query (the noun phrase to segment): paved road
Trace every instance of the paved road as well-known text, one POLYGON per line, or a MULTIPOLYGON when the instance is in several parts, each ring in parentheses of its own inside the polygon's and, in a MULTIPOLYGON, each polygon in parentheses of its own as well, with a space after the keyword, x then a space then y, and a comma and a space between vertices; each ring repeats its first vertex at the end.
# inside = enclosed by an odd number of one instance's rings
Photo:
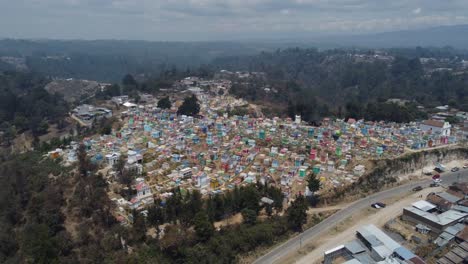
MULTIPOLYGON (((295 237, 278 246, 266 254, 254 261, 255 264, 264 264, 277 263, 285 256, 299 249, 302 244, 306 244, 314 240, 319 235, 327 231, 344 219, 368 207, 374 202, 394 197, 411 191, 414 187, 419 186, 427 187, 432 181, 428 175, 429 179, 413 182, 373 194, 350 204, 318 224, 306 230, 302 233, 295 237)), ((462 170, 455 173, 450 172, 442 174, 442 185, 448 185, 455 181, 464 179, 465 181, 468 180, 468 170, 462 170)))

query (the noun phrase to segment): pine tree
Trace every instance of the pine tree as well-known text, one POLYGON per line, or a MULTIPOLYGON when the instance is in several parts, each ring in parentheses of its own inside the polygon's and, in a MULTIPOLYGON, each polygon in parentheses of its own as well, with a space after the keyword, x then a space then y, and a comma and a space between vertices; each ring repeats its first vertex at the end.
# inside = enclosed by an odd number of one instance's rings
POLYGON ((170 101, 169 97, 166 97, 162 98, 162 99, 158 101, 157 106, 159 108, 164 109, 168 109, 172 107, 171 101, 170 101))
POLYGON ((197 236, 199 240, 203 241, 207 241, 214 233, 214 227, 210 221, 209 220, 207 213, 204 211, 200 211, 195 215, 194 222, 194 228, 197 236))
POLYGON ((305 199, 303 195, 298 195, 295 200, 287 210, 287 218, 290 228, 296 231, 301 231, 302 229, 302 225, 306 223, 307 219, 307 209, 308 207, 305 199))
POLYGON ((308 178, 307 182, 309 190, 310 191, 314 193, 318 191, 320 188, 320 181, 317 177, 315 173, 311 173, 308 178))
POLYGON ((177 114, 182 115, 194 116, 198 114, 200 110, 200 105, 199 105, 197 97, 194 95, 190 96, 192 97, 187 97, 185 98, 183 103, 182 104, 179 108, 177 112, 177 114))

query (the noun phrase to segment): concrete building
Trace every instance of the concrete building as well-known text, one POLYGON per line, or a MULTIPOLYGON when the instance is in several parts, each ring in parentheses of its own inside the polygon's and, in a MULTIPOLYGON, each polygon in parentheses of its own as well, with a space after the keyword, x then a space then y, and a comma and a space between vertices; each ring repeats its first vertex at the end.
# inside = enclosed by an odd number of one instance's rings
POLYGON ((450 136, 451 128, 450 122, 446 122, 434 120, 425 120, 422 124, 421 122, 420 128, 423 132, 433 134, 438 134, 444 136, 450 136))
POLYGON ((374 225, 366 225, 359 228, 356 233, 358 239, 332 249, 325 252, 324 261, 325 264, 332 264, 337 259, 345 260, 343 262, 349 264, 370 263, 394 264, 407 263, 425 263, 422 259, 395 241, 374 225))
POLYGON ((100 107, 96 107, 91 105, 85 104, 78 106, 74 109, 72 111, 73 116, 77 118, 86 124, 91 124, 93 121, 98 120, 102 118, 108 118, 112 117, 112 111, 106 108, 100 107))
POLYGON ((445 229, 450 226, 454 225, 468 216, 468 214, 453 210, 450 210, 438 215, 437 214, 429 213, 414 207, 405 207, 403 210, 403 220, 411 222, 418 224, 422 224, 429 227, 434 234, 439 234, 445 229))

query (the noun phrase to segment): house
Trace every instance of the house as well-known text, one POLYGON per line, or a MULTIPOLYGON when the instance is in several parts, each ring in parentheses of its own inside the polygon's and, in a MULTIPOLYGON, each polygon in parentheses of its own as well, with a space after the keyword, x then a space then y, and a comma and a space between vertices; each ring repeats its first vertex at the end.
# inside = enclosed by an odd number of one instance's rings
POLYGON ((154 99, 153 95, 144 93, 142 94, 140 94, 140 102, 142 102, 146 103, 154 101, 154 99))
POLYGON ((358 264, 361 263, 378 263, 382 264, 401 263, 419 263, 424 264, 425 262, 419 257, 412 252, 395 241, 381 230, 373 225, 366 225, 360 227, 356 232, 357 239, 325 252, 323 264, 332 264, 337 258, 341 261, 336 263, 358 264))
POLYGON ((449 107, 448 105, 443 105, 445 106, 438 106, 434 108, 441 111, 448 111, 449 107))
POLYGON ((468 258, 468 242, 463 242, 452 248, 452 250, 445 254, 442 258, 438 259, 436 263, 439 264, 457 264, 466 263, 466 259, 468 258))
POLYGON ((112 117, 112 111, 106 108, 100 107, 96 107, 91 105, 85 104, 78 106, 74 109, 73 108, 72 113, 73 117, 77 118, 81 121, 87 125, 91 125, 93 121, 102 119, 103 118, 108 118, 112 117))
POLYGON ((130 109, 134 109, 138 106, 137 105, 133 103, 126 101, 128 102, 123 103, 123 107, 124 106, 130 109))
POLYGON ((427 197, 427 201, 435 205, 436 205, 438 210, 443 212, 452 209, 452 207, 462 200, 460 197, 447 192, 440 192, 438 193, 430 193, 427 197))
POLYGON ((411 222, 418 224, 423 224, 431 229, 432 232, 439 234, 445 229, 450 226, 454 225, 466 218, 468 214, 453 210, 449 210, 441 214, 434 214, 423 211, 414 207, 405 207, 403 210, 403 220, 411 222))
POLYGON ((448 192, 456 196, 460 196, 460 195, 464 196, 468 196, 468 182, 457 182, 449 186, 448 192))
POLYGON ((450 122, 446 122, 434 120, 425 120, 425 121, 421 123, 420 128, 423 132, 431 134, 438 134, 444 136, 450 136, 451 128, 450 122))
POLYGON ((121 105, 129 100, 129 96, 127 95, 123 95, 121 96, 115 96, 111 98, 111 101, 118 105, 121 105))
POLYGON ((421 200, 414 203, 412 203, 412 206, 420 210, 428 212, 434 212, 437 206, 426 201, 422 200, 421 200))

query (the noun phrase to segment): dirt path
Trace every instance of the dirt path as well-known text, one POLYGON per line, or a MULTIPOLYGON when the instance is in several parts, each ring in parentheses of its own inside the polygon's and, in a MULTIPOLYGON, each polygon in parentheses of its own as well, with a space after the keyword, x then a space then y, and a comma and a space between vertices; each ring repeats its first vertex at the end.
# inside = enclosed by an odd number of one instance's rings
POLYGON ((229 225, 242 223, 243 220, 241 212, 236 214, 228 218, 221 221, 219 221, 214 223, 214 227, 217 228, 217 229, 225 226, 229 226, 229 225))
POLYGON ((384 224, 402 213, 402 208, 410 205, 414 202, 424 198, 425 196, 431 192, 440 191, 443 189, 439 187, 440 188, 426 188, 419 192, 388 201, 382 201, 389 205, 385 208, 380 210, 371 208, 365 209, 361 212, 345 219, 318 239, 317 242, 311 244, 305 245, 303 250, 293 256, 289 257, 287 263, 298 263, 302 264, 319 263, 321 262, 325 251, 352 240, 355 238, 355 232, 360 226, 368 224, 373 224, 381 228, 384 224), (421 194, 423 198, 420 198, 421 194))
POLYGON ((346 206, 346 204, 342 204, 338 205, 330 206, 326 207, 310 208, 307 210, 307 214, 309 214, 309 215, 318 213, 331 211, 334 210, 339 210, 346 206))

